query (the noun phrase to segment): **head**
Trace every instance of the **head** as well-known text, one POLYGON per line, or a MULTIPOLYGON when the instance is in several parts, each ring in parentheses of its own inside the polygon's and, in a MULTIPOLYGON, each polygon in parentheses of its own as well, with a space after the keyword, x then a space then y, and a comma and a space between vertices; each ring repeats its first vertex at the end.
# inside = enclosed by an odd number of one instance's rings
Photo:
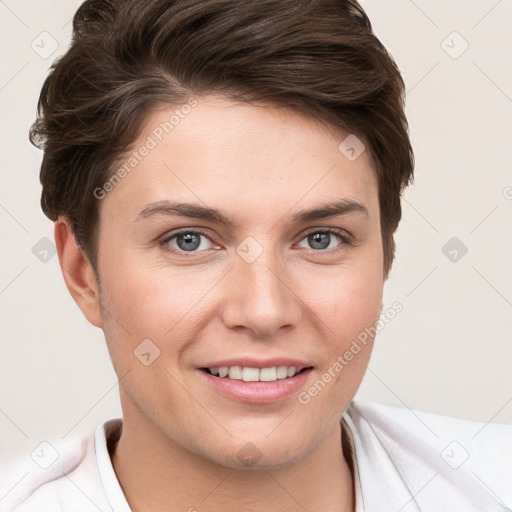
POLYGON ((413 160, 403 108, 404 85, 395 63, 373 33, 367 16, 355 1, 264 0, 247 3, 217 0, 86 1, 75 14, 72 46, 54 65, 44 84, 39 103, 39 116, 31 131, 31 140, 45 150, 41 170, 43 212, 54 222, 59 258, 69 290, 89 321, 103 329, 116 372, 122 380, 120 388, 125 417, 146 421, 177 445, 216 462, 236 468, 238 450, 249 440, 262 451, 261 467, 277 467, 307 455, 328 435, 355 393, 366 369, 373 338, 340 371, 332 368, 364 329, 377 323, 382 304, 382 290, 396 252, 393 237, 401 216, 400 195, 412 178, 413 160), (297 400, 298 391, 271 403, 229 397, 210 385, 204 369, 233 358, 248 363, 288 359, 305 365, 304 386, 310 386, 327 372, 332 376, 323 390, 306 404, 297 400), (267 433, 293 411, 283 432, 267 433))

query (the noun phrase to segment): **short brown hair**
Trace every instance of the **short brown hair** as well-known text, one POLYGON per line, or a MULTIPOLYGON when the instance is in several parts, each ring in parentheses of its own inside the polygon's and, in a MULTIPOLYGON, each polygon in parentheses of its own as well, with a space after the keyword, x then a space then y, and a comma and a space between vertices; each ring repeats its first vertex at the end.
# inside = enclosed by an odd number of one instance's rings
POLYGON ((86 0, 74 15, 72 43, 68 51, 54 62, 42 88, 38 106, 38 116, 30 131, 30 142, 45 150, 40 175, 42 186, 41 206, 45 214, 53 221, 62 215, 70 219, 77 242, 84 250, 96 271, 97 263, 98 200, 93 193, 114 171, 114 164, 137 138, 139 129, 150 110, 159 103, 179 104, 191 97, 214 92, 238 101, 268 103, 290 108, 352 133, 364 141, 374 161, 378 182, 385 275, 389 273, 395 252, 394 233, 401 218, 401 192, 413 179, 414 160, 404 110, 404 83, 395 62, 374 34, 368 17, 355 0, 144 0, 86 0))

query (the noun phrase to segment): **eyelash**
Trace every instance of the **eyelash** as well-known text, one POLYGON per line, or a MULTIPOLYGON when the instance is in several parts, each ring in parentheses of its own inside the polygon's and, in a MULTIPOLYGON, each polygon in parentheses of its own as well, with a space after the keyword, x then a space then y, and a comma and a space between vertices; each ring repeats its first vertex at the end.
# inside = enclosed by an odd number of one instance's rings
MULTIPOLYGON (((185 256, 186 257, 192 257, 198 254, 210 252, 209 250, 199 251, 186 251, 169 247, 169 242, 180 235, 189 234, 196 234, 201 235, 208 239, 211 242, 209 235, 205 232, 199 229, 189 229, 177 232, 176 232, 161 241, 160 245, 165 251, 185 256)), ((329 249, 308 249, 315 253, 330 253, 342 249, 343 247, 352 245, 351 237, 341 230, 330 228, 328 229, 314 229, 308 232, 301 238, 299 242, 302 241, 310 235, 319 233, 326 234, 326 233, 337 236, 341 242, 337 247, 329 249)))

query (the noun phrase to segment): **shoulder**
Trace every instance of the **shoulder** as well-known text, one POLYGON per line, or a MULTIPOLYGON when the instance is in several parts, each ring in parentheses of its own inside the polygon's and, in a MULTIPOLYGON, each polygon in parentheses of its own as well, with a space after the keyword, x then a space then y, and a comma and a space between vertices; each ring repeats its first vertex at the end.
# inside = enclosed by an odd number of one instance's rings
POLYGON ((512 425, 499 423, 472 421, 404 407, 390 406, 367 400, 355 399, 345 413, 350 419, 360 451, 372 454, 368 458, 385 457, 405 481, 411 481, 418 476, 418 482, 430 475, 435 476, 436 482, 445 481, 447 487, 459 487, 477 495, 486 492, 504 504, 512 505, 512 425))
MULTIPOLYGON (((68 511, 72 505, 73 512, 111 511, 106 499, 97 466, 95 450, 95 431, 62 441, 46 441, 40 444, 30 453, 13 461, 0 477, 0 512, 37 512, 43 510, 68 511)), ((102 423, 98 428, 104 428, 102 423)))
POLYGON ((364 399, 353 400, 349 408, 352 417, 359 417, 375 427, 387 430, 397 429, 403 432, 427 438, 431 437, 435 439, 451 434, 465 438, 469 437, 474 445, 481 444, 491 445, 501 442, 508 446, 501 447, 512 449, 512 424, 474 421, 425 411, 413 408, 392 406, 364 399))

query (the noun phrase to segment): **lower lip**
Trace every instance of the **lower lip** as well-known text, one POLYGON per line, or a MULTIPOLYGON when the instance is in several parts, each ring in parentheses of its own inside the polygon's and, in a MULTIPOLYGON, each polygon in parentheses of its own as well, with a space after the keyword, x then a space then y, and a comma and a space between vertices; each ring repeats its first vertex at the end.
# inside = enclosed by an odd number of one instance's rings
POLYGON ((313 368, 309 368, 294 376, 269 382, 247 382, 240 380, 230 379, 226 377, 223 378, 214 376, 203 370, 198 370, 207 383, 223 395, 235 400, 248 403, 263 404, 274 403, 283 400, 298 391, 304 384, 313 368))

